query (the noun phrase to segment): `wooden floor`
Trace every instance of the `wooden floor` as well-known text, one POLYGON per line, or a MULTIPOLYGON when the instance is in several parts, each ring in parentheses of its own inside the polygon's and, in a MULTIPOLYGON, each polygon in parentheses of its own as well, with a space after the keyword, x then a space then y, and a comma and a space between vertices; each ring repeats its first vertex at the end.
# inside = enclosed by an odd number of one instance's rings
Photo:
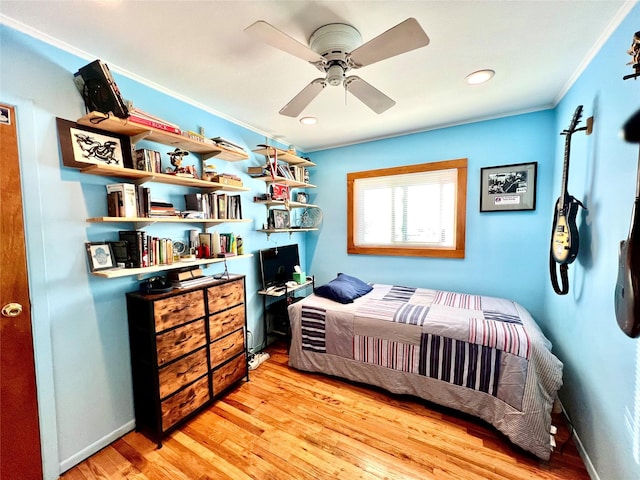
POLYGON ((131 432, 63 475, 62 480, 127 479, 145 480, 272 479, 526 479, 580 480, 589 477, 561 418, 557 438, 559 447, 548 462, 543 462, 515 447, 493 428, 475 419, 407 397, 394 396, 377 389, 352 384, 322 375, 299 372, 288 367, 286 350, 281 346, 270 348, 271 358, 250 374, 250 379, 166 439, 161 449, 141 434, 131 432))

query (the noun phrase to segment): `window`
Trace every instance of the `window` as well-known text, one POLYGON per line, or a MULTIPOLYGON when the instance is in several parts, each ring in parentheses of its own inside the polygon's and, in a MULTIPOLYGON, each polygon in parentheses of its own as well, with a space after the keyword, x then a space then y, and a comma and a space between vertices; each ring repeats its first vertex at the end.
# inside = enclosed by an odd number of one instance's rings
POLYGON ((347 174, 347 187, 348 253, 359 254, 464 258, 465 238, 467 158, 446 161, 351 173, 347 174))

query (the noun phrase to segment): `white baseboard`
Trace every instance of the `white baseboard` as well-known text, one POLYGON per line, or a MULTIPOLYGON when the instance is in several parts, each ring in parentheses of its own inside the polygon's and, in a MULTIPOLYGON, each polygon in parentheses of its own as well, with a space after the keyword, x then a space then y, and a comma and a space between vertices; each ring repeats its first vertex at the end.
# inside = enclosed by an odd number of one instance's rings
POLYGON ((131 420, 117 429, 101 438, 97 441, 68 458, 60 461, 60 473, 65 472, 107 446, 124 435, 135 429, 135 420, 131 420))
MULTIPOLYGON (((574 429, 572 433, 572 436, 576 445, 577 450, 585 465, 585 467, 589 475, 592 480, 601 480, 587 452, 582 443, 576 430, 574 429)), ((570 419, 565 409, 563 404, 558 400, 562 409, 562 413, 568 423, 573 424, 570 419)))

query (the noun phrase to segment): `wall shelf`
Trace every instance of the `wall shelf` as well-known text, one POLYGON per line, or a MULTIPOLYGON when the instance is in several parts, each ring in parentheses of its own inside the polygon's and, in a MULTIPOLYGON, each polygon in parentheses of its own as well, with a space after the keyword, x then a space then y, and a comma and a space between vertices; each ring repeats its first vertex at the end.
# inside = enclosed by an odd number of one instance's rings
POLYGON ((157 273, 166 271, 203 265, 207 265, 240 259, 253 257, 252 253, 234 256, 206 259, 198 259, 191 261, 181 261, 170 264, 155 265, 150 267, 134 268, 123 268, 119 269, 103 270, 92 272, 92 275, 99 277, 112 279, 130 276, 141 276, 152 273, 157 273))
POLYGON ((316 164, 306 159, 300 157, 286 150, 275 147, 263 147, 252 151, 257 154, 275 158, 273 154, 274 150, 277 152, 277 160, 293 165, 304 167, 315 167, 316 164))
POLYGON ((288 229, 257 229, 258 232, 266 233, 268 239, 271 234, 284 233, 289 233, 289 237, 293 233, 304 232, 317 231, 319 228, 290 228, 288 229))
POLYGON ((127 179, 138 185, 149 182, 177 185, 189 187, 199 188, 206 191, 215 191, 222 190, 230 192, 242 192, 249 191, 249 188, 218 183, 194 178, 172 175, 164 173, 157 173, 120 167, 95 164, 80 169, 81 173, 102 176, 127 179))
POLYGON ((291 187, 296 188, 316 188, 316 186, 308 183, 300 182, 290 179, 283 177, 277 176, 273 177, 268 175, 266 176, 253 177, 254 179, 263 181, 268 184, 273 183, 285 184, 291 187))
MULTIPOLYGON (((268 207, 285 207, 285 202, 277 200, 255 200, 254 203, 264 205, 268 207)), ((290 201, 288 204, 289 208, 308 208, 317 207, 317 205, 305 203, 290 201)))
POLYGON ((137 229, 157 223, 174 223, 197 224, 202 224, 206 226, 222 224, 239 223, 245 223, 252 222, 252 219, 213 219, 209 218, 201 219, 196 219, 176 217, 94 217, 85 220, 90 223, 131 223, 135 224, 135 229, 137 229))
POLYGON ((91 112, 77 120, 78 124, 100 129, 132 137, 132 144, 143 139, 179 148, 199 154, 205 160, 212 157, 216 157, 229 162, 241 161, 249 158, 248 153, 240 152, 223 147, 214 143, 206 143, 185 136, 132 122, 112 115, 99 112, 91 112))

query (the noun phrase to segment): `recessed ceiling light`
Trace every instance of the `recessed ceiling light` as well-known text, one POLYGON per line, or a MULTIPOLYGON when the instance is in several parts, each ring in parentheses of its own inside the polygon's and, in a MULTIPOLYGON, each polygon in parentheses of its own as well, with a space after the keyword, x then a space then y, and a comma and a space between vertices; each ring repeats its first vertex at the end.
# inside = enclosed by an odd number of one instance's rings
POLYGON ((316 117, 303 117, 299 120, 302 124, 307 125, 313 125, 317 124, 318 120, 316 117))
POLYGON ((472 73, 465 77, 466 82, 471 85, 475 85, 483 83, 488 81, 495 75, 495 71, 490 69, 483 69, 472 73))

